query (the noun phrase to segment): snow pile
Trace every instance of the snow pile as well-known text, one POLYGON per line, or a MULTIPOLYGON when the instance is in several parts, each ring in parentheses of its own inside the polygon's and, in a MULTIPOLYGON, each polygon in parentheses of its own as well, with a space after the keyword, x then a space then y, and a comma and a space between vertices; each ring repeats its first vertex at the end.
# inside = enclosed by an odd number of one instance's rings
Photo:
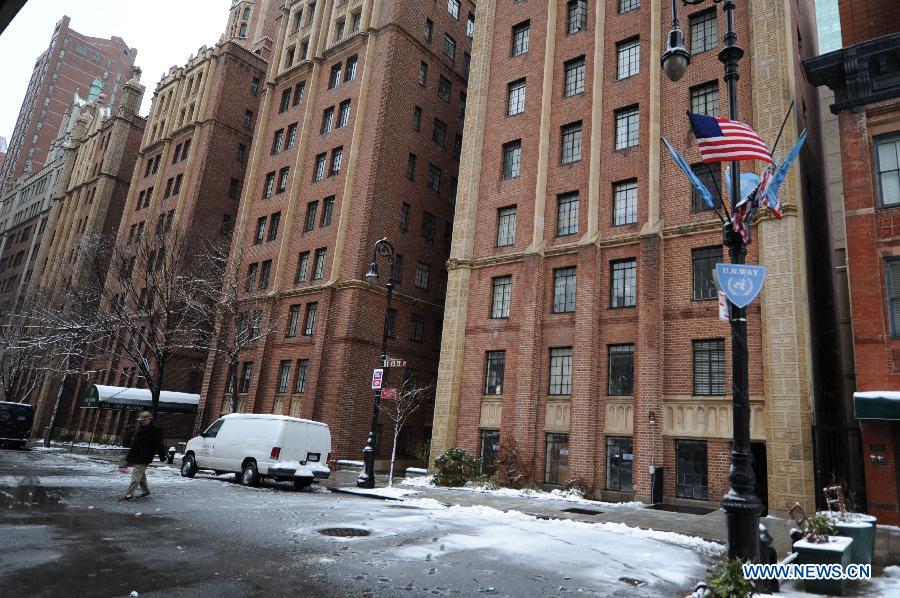
POLYGON ((428 476, 405 478, 399 483, 406 486, 436 488, 486 494, 500 497, 519 498, 527 498, 541 500, 559 500, 605 508, 644 508, 644 503, 638 501, 624 502, 609 502, 586 499, 576 490, 563 490, 555 489, 549 492, 527 488, 523 489, 499 488, 484 485, 457 487, 438 487, 433 484, 433 475, 428 476))

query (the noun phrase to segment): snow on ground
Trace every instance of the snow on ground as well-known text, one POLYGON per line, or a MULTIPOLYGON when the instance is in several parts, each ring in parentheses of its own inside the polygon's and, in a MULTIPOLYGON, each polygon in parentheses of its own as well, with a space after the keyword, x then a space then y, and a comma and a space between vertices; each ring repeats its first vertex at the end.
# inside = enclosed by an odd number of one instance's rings
POLYGON ((365 495, 366 496, 377 496, 390 499, 401 499, 421 494, 420 491, 397 488, 395 485, 394 487, 382 487, 370 489, 358 488, 342 488, 341 491, 345 493, 365 495))
MULTIPOLYGON (((857 596, 880 597, 900 596, 900 566, 888 566, 884 570, 882 575, 867 581, 851 582, 848 586, 848 594, 857 596)), ((774 594, 756 594, 760 598, 808 598, 815 595, 803 592, 804 585, 802 581, 782 581, 780 591, 774 594)))
POLYGON ((555 489, 550 492, 531 489, 494 488, 484 485, 457 487, 438 487, 433 484, 433 475, 421 477, 407 477, 400 481, 401 485, 416 487, 434 487, 447 490, 454 490, 488 494, 501 497, 520 498, 527 498, 541 500, 560 500, 606 508, 644 508, 644 503, 638 501, 626 502, 608 502, 585 499, 577 490, 561 490, 555 489))

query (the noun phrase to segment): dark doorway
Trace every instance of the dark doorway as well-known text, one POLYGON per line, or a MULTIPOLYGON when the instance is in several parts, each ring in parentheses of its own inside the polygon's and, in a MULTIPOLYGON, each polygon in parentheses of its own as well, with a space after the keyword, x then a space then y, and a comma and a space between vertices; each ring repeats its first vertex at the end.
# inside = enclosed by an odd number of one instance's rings
POLYGON ((703 500, 708 500, 707 467, 707 442, 700 440, 676 440, 676 497, 703 500))
POLYGON ((760 515, 762 518, 768 514, 768 495, 767 462, 766 445, 762 442, 751 442, 751 450, 754 461, 755 486, 754 490, 756 495, 763 504, 763 510, 760 515))

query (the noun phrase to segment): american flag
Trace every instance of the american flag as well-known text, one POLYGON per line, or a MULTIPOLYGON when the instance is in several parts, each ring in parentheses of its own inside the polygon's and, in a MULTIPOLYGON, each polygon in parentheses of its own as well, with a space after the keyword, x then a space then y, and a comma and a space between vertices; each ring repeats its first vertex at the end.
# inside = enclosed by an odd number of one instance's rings
POLYGON ((699 147, 702 163, 714 163, 726 161, 757 160, 771 163, 772 159, 765 142, 751 127, 744 123, 721 118, 689 113, 689 119, 699 147))

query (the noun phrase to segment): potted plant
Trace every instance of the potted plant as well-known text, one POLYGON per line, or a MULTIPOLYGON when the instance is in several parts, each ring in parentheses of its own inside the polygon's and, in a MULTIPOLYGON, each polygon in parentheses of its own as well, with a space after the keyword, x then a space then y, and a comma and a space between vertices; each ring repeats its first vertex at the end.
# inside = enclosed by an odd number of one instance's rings
POLYGON ((873 516, 856 512, 851 498, 844 498, 843 484, 836 484, 823 490, 830 510, 821 512, 832 524, 836 529, 838 535, 853 538, 851 553, 851 563, 871 564, 873 559, 877 519, 873 516))
MULTIPOLYGON (((851 537, 837 536, 837 529, 828 517, 821 513, 817 513, 809 518, 804 516, 800 522, 805 530, 805 536, 793 544, 793 550, 797 555, 797 564, 838 564, 844 567, 851 563, 851 547, 855 540, 851 537)), ((834 595, 842 595, 846 586, 846 580, 840 579, 806 579, 805 584, 806 591, 834 595)), ((792 512, 799 508, 797 504, 792 512)))

